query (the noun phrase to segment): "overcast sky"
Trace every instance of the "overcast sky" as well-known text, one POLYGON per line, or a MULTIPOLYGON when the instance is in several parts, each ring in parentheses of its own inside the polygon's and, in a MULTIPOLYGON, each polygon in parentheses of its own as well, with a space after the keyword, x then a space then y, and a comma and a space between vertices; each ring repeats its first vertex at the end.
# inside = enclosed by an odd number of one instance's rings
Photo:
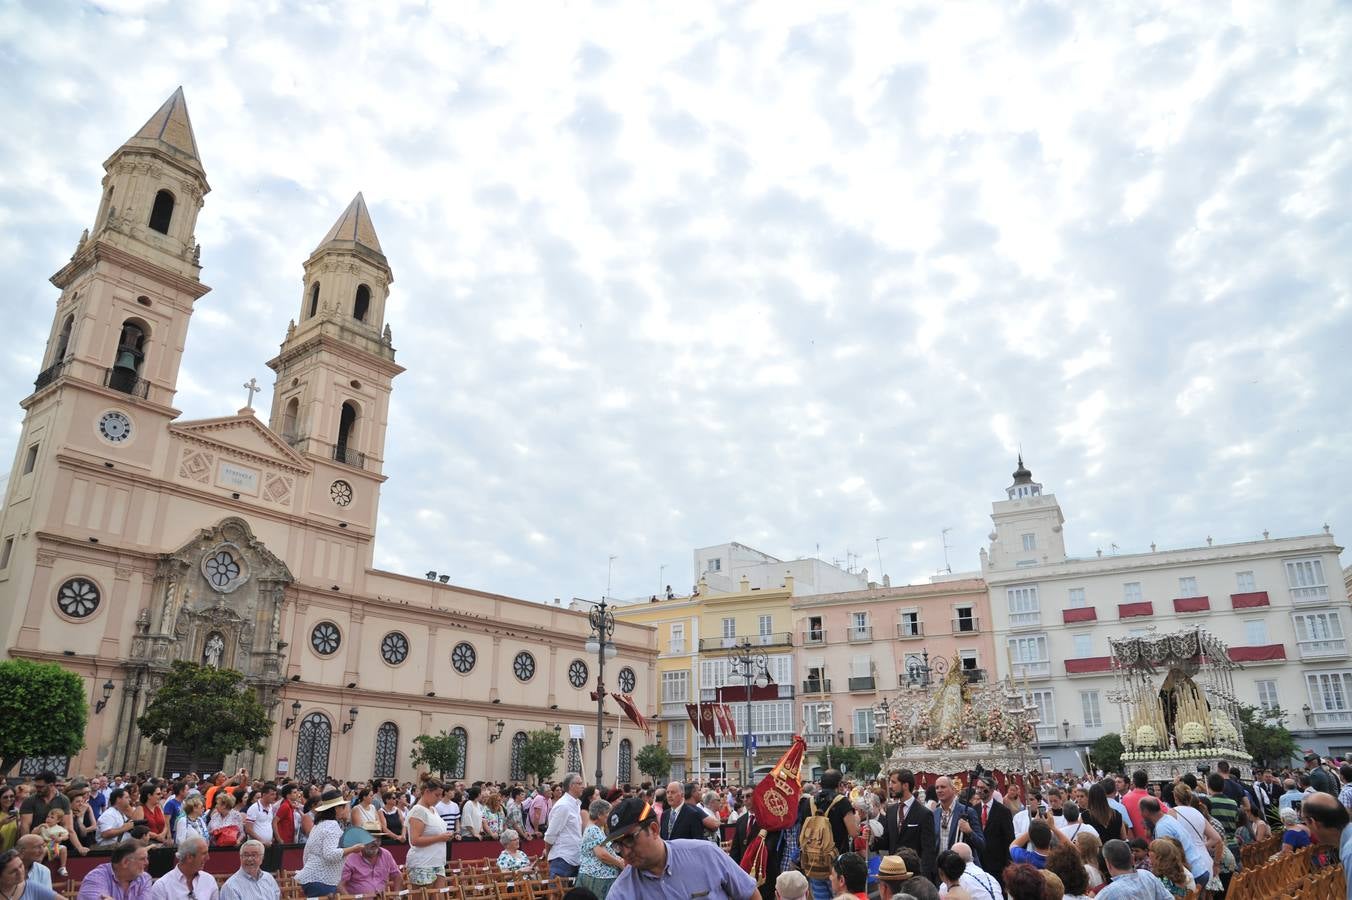
POLYGON ((181 83, 211 186, 197 229, 209 294, 196 305, 176 402, 188 419, 235 413, 251 376, 272 387, 271 359, 301 303, 301 262, 361 189, 396 277, 388 313, 403 374, 393 392, 376 563, 401 573, 446 572, 460 585, 537 599, 601 596, 614 554, 614 596, 690 587, 693 549, 734 539, 787 559, 810 554, 885 570, 897 582, 924 580, 942 565, 941 530, 948 527, 953 569, 973 569, 1018 451, 1063 506, 1070 553, 1122 552, 1318 532, 1352 535, 1352 213, 1352 6, 1336 3, 933 3, 332 3, 48 2, 0 5, 0 271, 8 339, 0 356, 4 459, 10 459, 58 294, 49 282, 97 211, 102 163, 181 83))

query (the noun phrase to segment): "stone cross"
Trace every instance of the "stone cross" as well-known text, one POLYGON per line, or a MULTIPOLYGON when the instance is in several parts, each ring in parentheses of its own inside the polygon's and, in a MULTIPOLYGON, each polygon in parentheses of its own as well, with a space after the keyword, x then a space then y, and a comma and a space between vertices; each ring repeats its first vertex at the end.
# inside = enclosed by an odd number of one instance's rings
POLYGON ((252 398, 255 393, 261 392, 262 388, 257 385, 255 378, 251 377, 250 381, 242 385, 248 390, 248 399, 246 402, 246 409, 252 409, 252 398))

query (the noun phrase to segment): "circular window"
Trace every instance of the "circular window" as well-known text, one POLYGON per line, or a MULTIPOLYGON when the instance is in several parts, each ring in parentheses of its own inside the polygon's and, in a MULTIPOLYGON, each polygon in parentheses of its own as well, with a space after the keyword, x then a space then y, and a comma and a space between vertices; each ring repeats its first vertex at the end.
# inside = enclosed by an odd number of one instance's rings
POLYGON ((389 632, 381 641, 381 655, 385 662, 391 665, 398 665, 406 660, 409 650, 409 642, 405 635, 399 632, 389 632))
POLYGON ((330 622, 321 622, 313 628, 310 638, 311 645, 315 652, 322 656, 330 656, 338 650, 341 642, 341 635, 336 625, 330 622))
POLYGON ((452 667, 460 674, 467 674, 473 669, 477 659, 477 655, 473 646, 466 642, 461 642, 454 647, 451 654, 452 667))
POLYGON ((634 691, 636 684, 636 677, 634 672, 629 666, 621 669, 618 675, 618 682, 621 692, 626 694, 630 694, 634 691))
POLYGON ((529 652, 521 651, 515 657, 513 663, 513 670, 516 677, 519 681, 525 682, 530 680, 535 675, 535 661, 533 657, 529 652))
POLYGON ((331 499, 334 504, 340 507, 345 507, 349 505, 353 498, 353 490, 351 485, 345 480, 340 479, 335 481, 331 484, 330 493, 331 499))
POLYGON ((230 552, 226 550, 221 550, 205 559, 204 570, 209 583, 216 588, 224 588, 240 576, 240 567, 230 552))
POLYGON ((57 601, 59 609, 70 618, 81 619, 90 616, 97 608, 101 599, 99 590, 93 582, 82 578, 74 578, 65 582, 58 591, 57 601))
POLYGON ((584 661, 578 659, 571 662, 568 669, 568 678, 570 683, 576 688, 582 688, 586 683, 588 676, 588 668, 584 661))

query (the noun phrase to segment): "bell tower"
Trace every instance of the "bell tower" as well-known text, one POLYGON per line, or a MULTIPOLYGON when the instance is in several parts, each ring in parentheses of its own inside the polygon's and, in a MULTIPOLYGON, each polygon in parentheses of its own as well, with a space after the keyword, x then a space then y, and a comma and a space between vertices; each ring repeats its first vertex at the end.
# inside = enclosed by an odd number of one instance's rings
POLYGON ((291 322, 278 356, 267 364, 277 373, 269 421, 271 428, 316 466, 307 511, 316 516, 338 521, 356 536, 366 536, 368 561, 376 520, 379 485, 386 479, 382 472, 389 399, 393 378, 405 370, 396 364, 391 329, 385 321, 386 302, 393 277, 362 195, 358 193, 305 263, 298 319, 291 322))

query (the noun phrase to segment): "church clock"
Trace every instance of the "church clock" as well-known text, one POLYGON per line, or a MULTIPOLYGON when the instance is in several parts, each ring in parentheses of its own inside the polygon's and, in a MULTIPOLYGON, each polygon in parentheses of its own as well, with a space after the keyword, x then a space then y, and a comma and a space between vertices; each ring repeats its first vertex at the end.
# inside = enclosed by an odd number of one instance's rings
POLYGON ((98 421, 98 431, 103 438, 113 443, 120 443, 126 441, 132 435, 132 423, 128 416, 118 411, 108 411, 103 414, 98 421))

